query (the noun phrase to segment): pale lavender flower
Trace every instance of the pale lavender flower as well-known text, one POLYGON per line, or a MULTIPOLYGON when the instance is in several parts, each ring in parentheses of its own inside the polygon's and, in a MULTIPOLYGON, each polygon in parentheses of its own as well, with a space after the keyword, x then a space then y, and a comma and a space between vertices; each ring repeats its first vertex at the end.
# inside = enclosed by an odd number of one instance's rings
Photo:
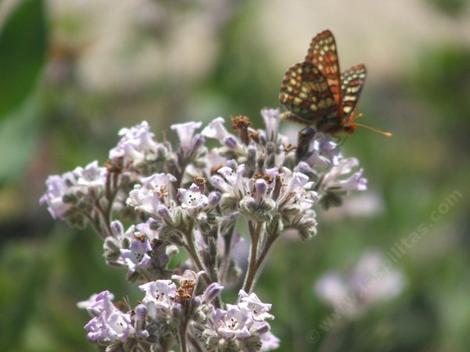
POLYGON ((96 195, 103 189, 106 182, 106 171, 104 167, 99 167, 97 161, 88 164, 85 168, 79 167, 75 168, 72 172, 68 172, 61 175, 53 175, 48 177, 46 181, 47 191, 40 199, 40 205, 47 204, 49 212, 54 219, 64 219, 70 211, 74 209, 74 204, 83 199, 93 191, 96 195))
POLYGON ((201 133, 202 135, 208 137, 206 138, 211 138, 219 140, 221 144, 225 144, 226 139, 231 137, 236 139, 234 135, 228 132, 224 125, 225 121, 223 117, 218 117, 213 120, 205 127, 204 128, 201 133))
POLYGON ((79 307, 87 309, 94 317, 85 325, 88 339, 95 342, 106 343, 117 341, 125 342, 134 332, 134 327, 132 326, 130 314, 124 313, 117 309, 112 302, 113 296, 109 291, 105 291, 92 296, 88 301, 80 302, 79 307))
POLYGON ((176 292, 177 289, 175 283, 170 280, 155 280, 157 281, 152 281, 139 286, 140 289, 145 292, 145 296, 141 302, 146 305, 148 311, 148 315, 153 319, 161 318, 165 319, 172 314, 172 310, 175 304, 176 292))
POLYGON ((106 169, 103 167, 99 167, 98 162, 94 161, 85 166, 85 168, 77 167, 73 172, 77 179, 77 185, 82 186, 86 190, 85 194, 89 189, 93 189, 97 190, 104 187, 106 182, 106 169))
POLYGON ((263 321, 267 319, 274 319, 273 315, 268 313, 271 309, 272 305, 261 302, 261 301, 255 293, 248 294, 244 290, 240 290, 239 295, 239 305, 247 308, 252 314, 253 320, 258 321, 263 321))
POLYGON ((116 309, 108 314, 102 313, 98 316, 93 318, 85 325, 85 329, 87 332, 87 336, 90 341, 101 343, 108 343, 116 341, 125 342, 135 331, 131 321, 130 314, 124 313, 116 309))
POLYGON ((200 128, 202 124, 201 122, 188 122, 186 123, 182 123, 170 125, 172 130, 176 131, 180 141, 180 147, 184 154, 191 154, 196 149, 203 144, 204 140, 203 136, 199 134, 194 134, 196 130, 200 128))
POLYGON ((142 179, 142 184, 137 184, 129 194, 129 198, 127 200, 127 204, 133 207, 137 210, 145 212, 152 215, 158 213, 158 206, 161 204, 168 204, 170 199, 169 195, 172 190, 172 183, 176 181, 176 178, 170 174, 160 173, 142 179))
POLYGON ((249 180, 243 176, 245 169, 245 164, 240 165, 231 167, 229 166, 225 166, 221 168, 217 171, 219 175, 215 175, 210 178, 210 181, 214 187, 225 193, 225 195, 229 194, 236 197, 241 197, 249 191, 249 180))
POLYGON ((338 159, 338 163, 331 168, 324 176, 321 185, 321 189, 325 191, 363 191, 367 189, 367 179, 364 178, 362 170, 352 173, 354 168, 358 166, 359 164, 358 160, 354 158, 338 159))
MULTIPOLYGON (((270 325, 264 320, 275 318, 267 312, 271 309, 271 305, 262 303, 255 294, 248 294, 241 290, 239 294, 240 302, 236 305, 228 304, 226 309, 215 309, 210 316, 209 322, 211 326, 205 329, 205 335, 209 336, 209 340, 219 339, 219 343, 224 340, 236 342, 242 350, 245 343, 250 343, 253 339, 257 340, 261 343, 264 335, 270 333, 270 325)), ((268 334, 265 338, 269 338, 268 334)))
POLYGON ((318 200, 318 196, 316 192, 310 189, 314 186, 313 185, 308 176, 300 172, 292 171, 287 168, 283 168, 282 179, 282 185, 279 196, 278 202, 281 206, 294 205, 302 210, 306 210, 312 208, 318 200))
POLYGON ((251 317, 250 311, 244 307, 240 307, 236 305, 227 305, 228 309, 226 310, 220 309, 216 309, 212 317, 213 326, 217 334, 226 339, 244 339, 250 337, 251 335, 250 329, 253 324, 251 317))
POLYGON ((110 150, 109 155, 110 160, 122 158, 123 162, 126 167, 129 165, 133 167, 136 167, 145 162, 155 160, 159 152, 164 151, 166 152, 166 148, 161 144, 157 143, 154 138, 154 133, 151 132, 147 121, 144 121, 139 124, 130 128, 124 128, 119 131, 121 138, 118 143, 117 146, 110 150))
POLYGON ((207 196, 202 193, 200 189, 197 185, 193 183, 189 188, 190 189, 186 189, 180 188, 178 191, 178 195, 181 203, 181 207, 190 211, 194 210, 198 210, 207 206, 209 202, 207 196))
POLYGON ((265 351, 270 351, 279 348, 280 344, 280 339, 273 334, 269 331, 261 335, 261 340, 262 346, 260 351, 264 352, 265 351))
POLYGON ((40 199, 40 204, 42 205, 46 204, 49 212, 54 219, 62 219, 73 206, 71 202, 66 199, 67 195, 72 193, 77 182, 75 175, 71 172, 67 172, 62 175, 53 175, 48 177, 46 181, 47 191, 40 199))
POLYGON ((139 269, 145 269, 149 267, 151 263, 150 253, 152 249, 150 242, 147 238, 138 238, 134 237, 131 241, 128 249, 121 249, 120 251, 121 255, 117 262, 122 262, 123 265, 127 266, 130 273, 132 273, 139 269))
POLYGON ((270 141, 277 142, 279 129, 281 118, 279 109, 264 109, 260 111, 267 130, 264 132, 266 141, 270 141))
POLYGON ((316 169, 324 169, 332 166, 336 164, 338 159, 342 158, 338 144, 329 136, 325 134, 321 133, 316 133, 313 139, 310 144, 308 156, 305 160, 310 166, 316 169))
POLYGON ((103 312, 107 312, 107 313, 111 312, 114 307, 112 300, 114 299, 114 295, 106 290, 99 293, 93 295, 87 300, 78 302, 77 305, 78 308, 87 310, 91 315, 96 316, 103 312))

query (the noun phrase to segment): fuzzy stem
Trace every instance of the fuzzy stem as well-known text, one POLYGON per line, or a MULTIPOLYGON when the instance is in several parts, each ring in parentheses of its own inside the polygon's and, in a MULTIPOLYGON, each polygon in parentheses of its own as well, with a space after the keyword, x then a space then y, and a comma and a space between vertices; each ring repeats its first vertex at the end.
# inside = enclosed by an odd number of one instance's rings
POLYGON ((189 334, 188 335, 188 340, 194 349, 198 352, 204 352, 202 348, 194 337, 189 334))
POLYGON ((180 352, 188 352, 187 343, 187 321, 185 321, 180 328, 179 335, 180 352))
POLYGON ((234 233, 235 229, 235 225, 236 224, 232 225, 228 232, 225 236, 223 236, 225 244, 224 253, 224 255, 221 262, 219 270, 219 282, 223 283, 224 282, 225 282, 228 271, 230 264, 231 258, 230 258, 232 246, 232 240, 234 233))
POLYGON ((250 234, 251 238, 250 255, 247 271, 244 282, 243 286, 243 290, 248 293, 250 293, 253 287, 256 276, 257 268, 257 254, 260 235, 262 228, 263 223, 258 221, 255 228, 249 222, 250 234))
POLYGON ((194 263, 194 264, 198 270, 203 271, 204 271, 204 273, 203 277, 207 284, 210 284, 211 282, 204 265, 199 255, 195 246, 193 232, 192 227, 185 235, 186 243, 185 247, 194 263))
POLYGON ((82 213, 88 220, 95 232, 103 239, 107 238, 106 237, 106 235, 102 230, 99 224, 97 224, 93 218, 87 213, 86 212, 82 212, 82 213))
POLYGON ((279 234, 273 234, 268 237, 267 241, 264 246, 257 261, 256 266, 256 271, 258 272, 260 269, 267 255, 273 244, 279 236, 279 234))

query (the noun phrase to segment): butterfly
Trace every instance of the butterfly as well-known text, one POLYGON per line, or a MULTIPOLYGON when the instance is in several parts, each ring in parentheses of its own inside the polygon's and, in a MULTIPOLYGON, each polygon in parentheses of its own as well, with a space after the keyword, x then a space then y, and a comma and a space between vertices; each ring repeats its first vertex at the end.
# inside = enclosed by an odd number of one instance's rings
MULTIPOLYGON (((362 64, 356 65, 340 74, 340 70, 335 39, 331 31, 325 30, 315 36, 312 40, 307 54, 303 62, 295 64, 288 69, 284 76, 281 86, 279 97, 280 102, 288 110, 282 115, 286 119, 299 122, 308 126, 314 126, 316 130, 334 135, 340 132, 353 133, 357 126, 368 127, 354 122, 361 114, 356 113, 355 109, 367 75, 366 67, 362 64)), ((377 131, 386 135, 390 133, 377 131)))

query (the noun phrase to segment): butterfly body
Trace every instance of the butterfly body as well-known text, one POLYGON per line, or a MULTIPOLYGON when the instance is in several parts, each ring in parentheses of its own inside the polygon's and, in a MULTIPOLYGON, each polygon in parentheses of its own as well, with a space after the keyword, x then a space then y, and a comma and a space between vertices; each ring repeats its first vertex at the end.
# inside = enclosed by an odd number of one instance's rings
POLYGON ((283 114, 284 118, 314 127, 320 131, 331 134, 342 132, 352 133, 355 129, 355 108, 366 78, 366 69, 364 65, 355 65, 341 74, 338 59, 335 39, 331 31, 327 30, 320 33, 312 39, 308 52, 303 62, 295 64, 288 69, 282 82, 279 98, 281 103, 288 110, 283 114))

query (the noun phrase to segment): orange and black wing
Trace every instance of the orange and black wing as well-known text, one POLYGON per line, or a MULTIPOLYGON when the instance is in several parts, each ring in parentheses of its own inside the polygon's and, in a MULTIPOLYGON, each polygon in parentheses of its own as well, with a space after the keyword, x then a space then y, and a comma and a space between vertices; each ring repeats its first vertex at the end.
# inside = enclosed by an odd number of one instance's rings
POLYGON ((365 65, 361 64, 352 67, 342 73, 341 78, 342 85, 341 86, 342 96, 341 111, 343 119, 347 119, 355 109, 357 103, 365 81, 367 73, 365 65))
POLYGON ((341 101, 341 83, 340 70, 335 39, 331 31, 325 30, 314 37, 311 42, 305 61, 313 63, 320 71, 326 79, 331 92, 337 104, 340 105, 341 101))
POLYGON ((326 78, 316 66, 310 62, 302 62, 294 65, 288 69, 282 82, 279 97, 280 101, 290 113, 287 117, 309 125, 315 124, 318 121, 325 118, 332 118, 338 115, 339 106, 336 102, 330 89, 326 78))

